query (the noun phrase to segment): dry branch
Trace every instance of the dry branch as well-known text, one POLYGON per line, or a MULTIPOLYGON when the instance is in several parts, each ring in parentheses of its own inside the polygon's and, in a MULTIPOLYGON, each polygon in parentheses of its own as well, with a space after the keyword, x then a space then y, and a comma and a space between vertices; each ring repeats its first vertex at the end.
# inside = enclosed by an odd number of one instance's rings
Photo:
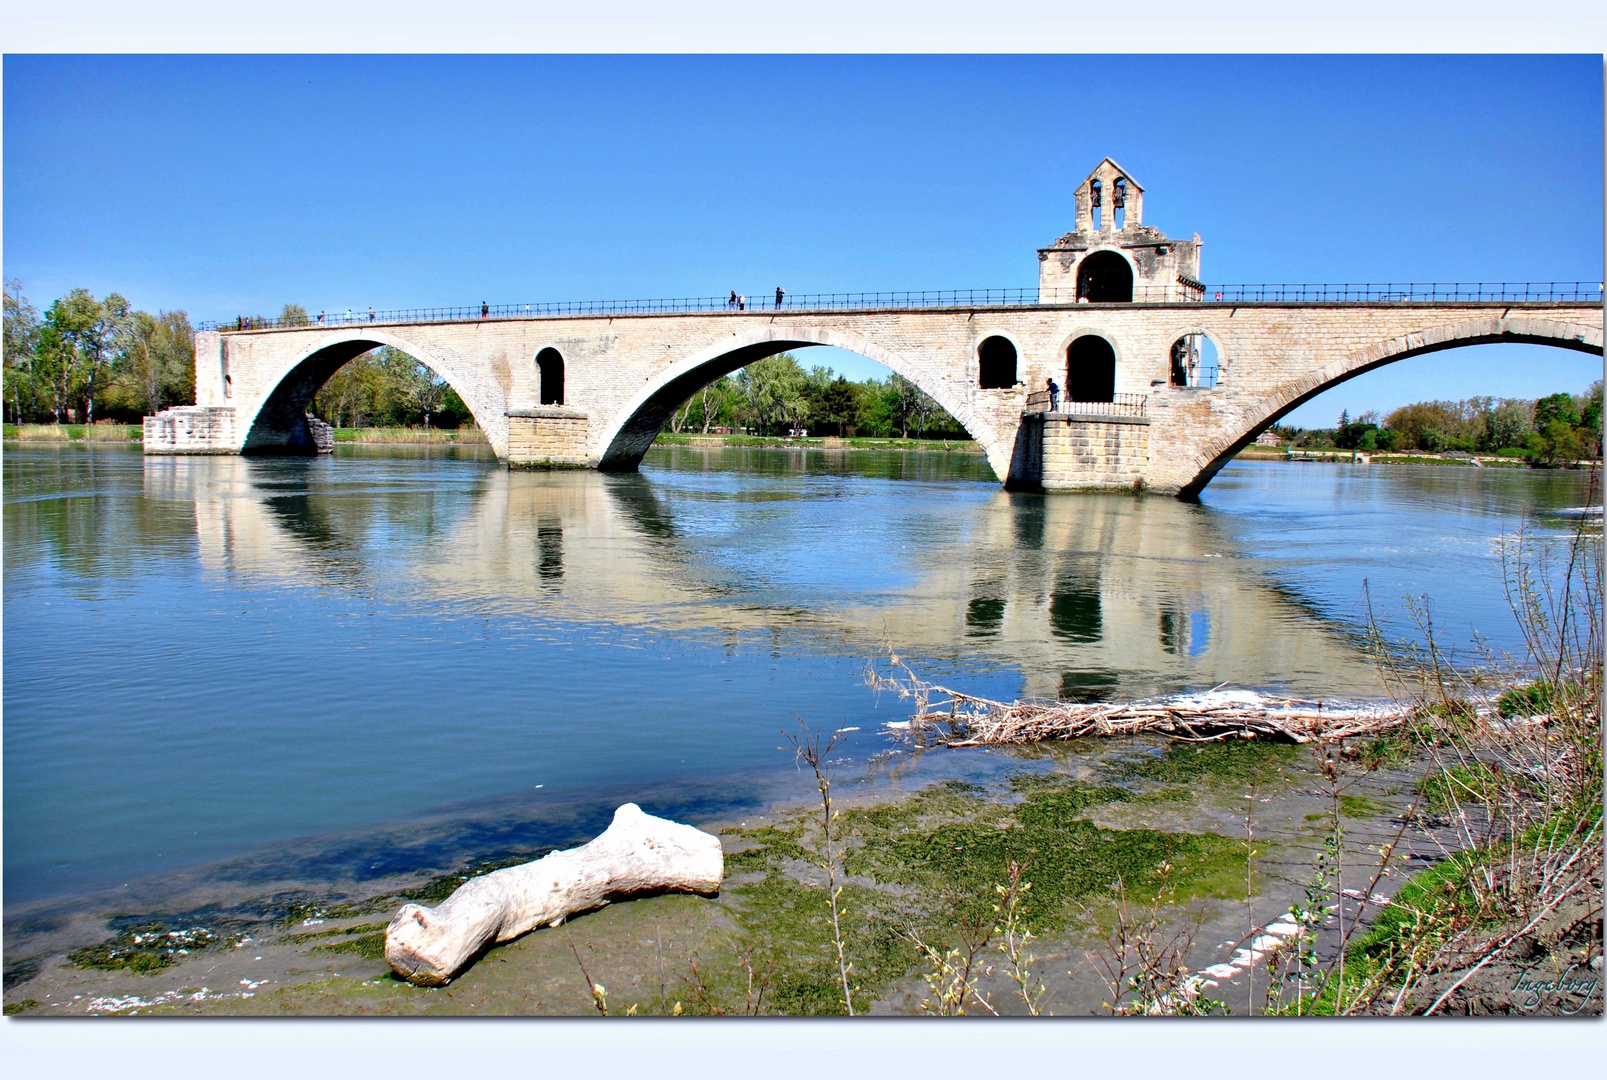
POLYGON ((510 940, 543 925, 557 926, 570 915, 602 906, 611 900, 639 894, 667 892, 717 893, 723 877, 723 855, 719 839, 693 827, 648 815, 632 802, 619 806, 608 829, 587 844, 471 879, 434 909, 403 904, 386 931, 385 957, 397 975, 417 985, 436 986, 451 980, 486 946, 510 940))
POLYGON ((866 680, 874 689, 891 691, 917 704, 912 720, 891 725, 951 747, 1022 743, 1058 739, 1156 733, 1187 741, 1212 741, 1234 737, 1263 738, 1302 743, 1315 739, 1342 739, 1385 732, 1408 722, 1413 709, 1390 702, 1328 702, 1278 698, 1250 691, 1216 689, 1206 692, 1127 702, 1084 703, 1020 701, 1006 703, 968 694, 921 680, 893 653, 891 663, 902 675, 886 676, 867 668, 866 680))

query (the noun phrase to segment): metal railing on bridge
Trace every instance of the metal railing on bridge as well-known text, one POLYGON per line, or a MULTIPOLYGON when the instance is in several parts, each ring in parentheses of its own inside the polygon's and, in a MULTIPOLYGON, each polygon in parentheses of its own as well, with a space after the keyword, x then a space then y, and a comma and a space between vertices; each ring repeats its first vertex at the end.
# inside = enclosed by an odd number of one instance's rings
MULTIPOLYGON (((276 318, 250 317, 199 323, 200 330, 250 331, 555 317, 678 314, 751 314, 841 311, 1047 306, 1077 303, 1077 297, 1057 291, 1048 295, 1035 288, 1014 288, 876 292, 698 297, 605 301, 579 301, 376 310, 367 308, 276 318)), ((1533 282, 1529 283, 1278 284, 1205 286, 1203 290, 1170 286, 1140 287, 1128 303, 1246 304, 1263 303, 1520 303, 1603 302, 1602 282, 1533 282)))
POLYGON ((1144 417, 1147 412, 1147 394, 1114 394, 1111 401, 1071 401, 1062 399, 1052 404, 1048 391, 1033 391, 1026 396, 1024 414, 1043 414, 1052 412, 1063 415, 1129 416, 1144 417))

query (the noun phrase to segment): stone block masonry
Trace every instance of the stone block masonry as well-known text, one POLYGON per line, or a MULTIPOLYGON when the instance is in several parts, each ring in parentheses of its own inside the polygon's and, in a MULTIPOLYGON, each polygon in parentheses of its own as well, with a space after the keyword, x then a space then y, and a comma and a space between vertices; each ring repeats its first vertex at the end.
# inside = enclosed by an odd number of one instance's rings
POLYGON ((143 418, 143 447, 146 454, 224 454, 237 452, 236 411, 233 407, 200 406, 177 406, 143 418))
POLYGON ((1148 471, 1150 422, 1146 418, 1113 416, 1093 418, 1050 413, 1042 419, 1042 463, 1040 485, 1044 491, 1099 489, 1142 489, 1148 471))
POLYGON ((507 465, 517 468, 585 468, 588 464, 589 419, 586 413, 575 410, 549 406, 513 411, 508 414, 508 444, 507 465))

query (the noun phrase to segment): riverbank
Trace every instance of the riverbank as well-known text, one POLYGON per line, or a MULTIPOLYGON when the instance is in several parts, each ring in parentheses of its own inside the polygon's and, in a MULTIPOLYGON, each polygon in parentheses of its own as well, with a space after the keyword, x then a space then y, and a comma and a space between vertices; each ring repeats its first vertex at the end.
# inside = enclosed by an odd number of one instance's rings
MULTIPOLYGON (((918 451, 972 454, 984 452, 975 441, 966 439, 914 439, 859 437, 783 437, 736 435, 709 435, 662 432, 654 439, 657 446, 841 449, 918 451)), ((1528 458, 1487 455, 1442 455, 1423 452, 1397 453, 1326 450, 1295 450, 1285 447, 1248 446, 1236 455, 1238 460, 1330 463, 1454 465, 1501 468, 1545 468, 1528 458)), ((441 429, 369 427, 333 429, 337 444, 400 445, 489 445, 484 432, 476 427, 441 429)), ((93 425, 4 424, 0 436, 6 441, 40 443, 88 442, 105 443, 141 443, 143 431, 140 425, 97 424, 93 425)), ((1583 461, 1556 468, 1589 468, 1600 463, 1583 461)))
MULTIPOLYGON (((1024 963, 1045 988, 1035 1007, 1062 1015, 1097 1013, 1111 996, 1095 964, 1117 903, 1161 908, 1169 925, 1183 911, 1194 924, 1187 959, 1195 970, 1229 961, 1241 940, 1301 899, 1298 869, 1314 860, 1327 829, 1318 762, 1305 748, 1256 742, 1197 745, 1107 739, 1019 749, 995 783, 945 782, 903 792, 840 778, 833 795, 843 813, 835 825, 844 951, 852 965, 854 1012, 890 1014, 932 1012, 931 959, 915 942, 971 950, 977 958, 970 1011, 1025 1012, 993 924, 1012 861, 1025 867, 1018 915, 1033 935, 1024 963), (1248 822, 1243 805, 1246 789, 1258 799, 1248 822)), ((107 925, 106 937, 45 958, 5 991, 6 1012, 28 1016, 88 1014, 547 1014, 837 1014, 844 1011, 828 908, 819 804, 798 801, 734 820, 697 822, 722 840, 727 877, 719 897, 662 896, 611 905, 491 950, 456 981, 436 990, 396 981, 382 958, 384 928, 400 902, 438 903, 468 877, 529 856, 493 861, 369 893, 264 898, 260 918, 241 918, 242 908, 122 914, 107 925)), ((1378 769, 1347 792, 1341 807, 1348 843, 1361 851, 1384 840, 1408 805, 1416 776, 1410 768, 1378 769)), ((1213 984, 1211 994, 1243 1011, 1251 1004, 1253 972, 1236 969, 1213 984)))
MULTIPOLYGON (((141 443, 143 436, 142 425, 98 424, 94 425, 4 424, 0 436, 7 441, 38 443, 88 442, 105 443, 141 443)), ((488 441, 483 431, 476 427, 451 429, 399 428, 370 428, 334 428, 335 442, 349 444, 420 445, 486 445, 488 441)))
POLYGON ((143 429, 140 425, 97 424, 93 425, 71 424, 58 425, 50 424, 7 424, 0 428, 0 437, 7 441, 42 443, 84 442, 107 443, 142 443, 143 429))
POLYGON ((926 439, 859 437, 785 437, 738 435, 709 435, 662 432, 655 438, 655 446, 721 446, 777 448, 850 449, 879 450, 915 450, 940 452, 981 454, 982 450, 975 441, 967 439, 926 439))
POLYGON ((1362 451, 1259 446, 1253 445, 1242 449, 1235 457, 1239 460, 1280 461, 1295 463, 1321 462, 1347 464, 1408 464, 1497 468, 1598 468, 1601 462, 1585 460, 1547 465, 1527 456, 1475 454, 1437 454, 1419 451, 1404 452, 1362 451))

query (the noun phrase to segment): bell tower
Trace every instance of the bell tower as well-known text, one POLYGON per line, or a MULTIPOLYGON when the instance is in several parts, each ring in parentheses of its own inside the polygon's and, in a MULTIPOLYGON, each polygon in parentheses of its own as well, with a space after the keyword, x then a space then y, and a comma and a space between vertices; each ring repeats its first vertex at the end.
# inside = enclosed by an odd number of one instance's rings
POLYGON ((1204 286, 1199 277, 1200 237, 1186 241, 1172 240, 1156 229, 1142 225, 1144 189, 1125 169, 1108 156, 1075 188, 1075 229, 1040 251, 1040 303, 1115 303, 1196 301, 1202 299, 1204 286))

